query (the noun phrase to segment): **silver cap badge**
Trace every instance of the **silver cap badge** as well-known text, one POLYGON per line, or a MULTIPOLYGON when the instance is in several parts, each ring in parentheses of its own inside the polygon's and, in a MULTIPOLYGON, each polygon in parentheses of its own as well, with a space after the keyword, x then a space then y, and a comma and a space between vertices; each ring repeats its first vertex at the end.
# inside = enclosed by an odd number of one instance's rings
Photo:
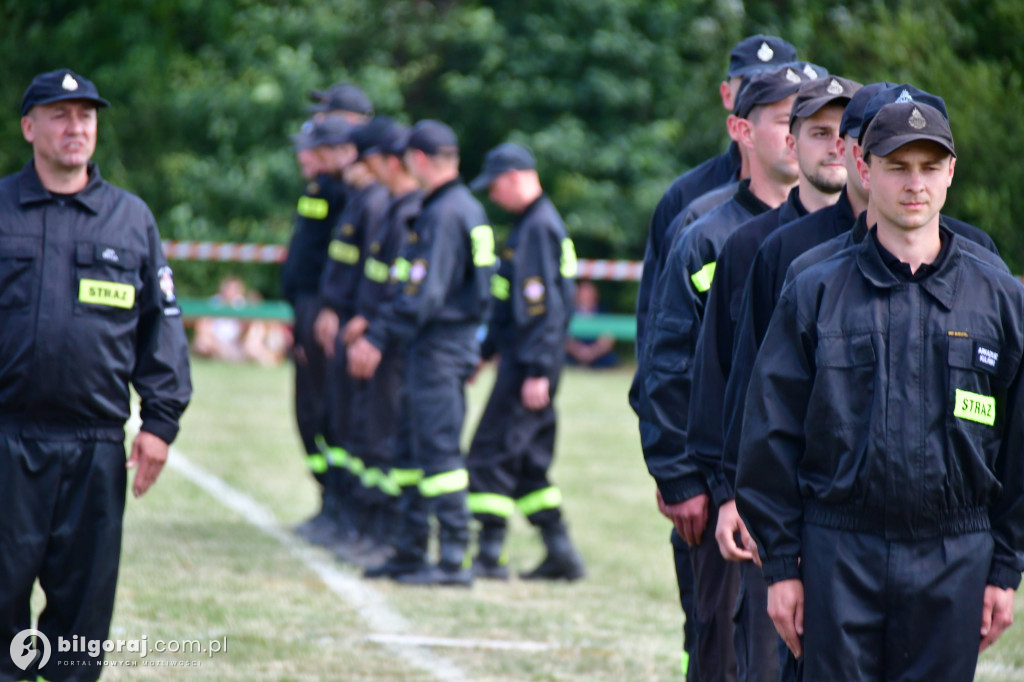
POLYGON ((925 119, 917 107, 915 107, 911 115, 908 119, 908 124, 915 129, 920 130, 926 127, 927 123, 925 119))
POLYGON ((70 73, 67 73, 62 81, 62 85, 63 89, 70 91, 74 91, 79 88, 79 84, 70 73))
POLYGON ((844 88, 837 80, 833 78, 827 87, 826 92, 831 95, 837 96, 844 93, 844 88))
POLYGON ((786 80, 792 83, 800 83, 801 79, 799 75, 790 68, 787 69, 785 76, 786 80))
POLYGON ((771 61, 774 56, 774 52, 771 48, 766 42, 762 42, 762 43, 756 54, 759 59, 763 62, 767 62, 771 61))
POLYGON ((912 97, 908 91, 904 89, 899 96, 895 101, 895 103, 905 103, 914 101, 912 97))

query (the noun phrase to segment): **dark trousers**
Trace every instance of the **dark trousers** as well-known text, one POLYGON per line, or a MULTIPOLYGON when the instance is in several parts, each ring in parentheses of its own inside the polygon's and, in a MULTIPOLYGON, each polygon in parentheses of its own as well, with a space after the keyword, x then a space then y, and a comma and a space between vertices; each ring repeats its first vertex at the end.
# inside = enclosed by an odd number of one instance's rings
MULTIPOLYGON (((735 682, 737 678, 737 664, 733 642, 734 628, 733 617, 739 585, 739 565, 735 562, 727 562, 721 555, 715 536, 719 510, 714 504, 710 504, 707 524, 700 544, 689 549, 694 572, 696 596, 693 615, 697 636, 696 662, 699 679, 720 682, 735 682)), ((695 664, 691 658, 690 665, 695 664)))
POLYGON ((778 682, 780 678, 780 639, 767 610, 767 586, 760 568, 748 560, 738 564, 739 576, 739 586, 734 613, 734 648, 737 665, 737 677, 742 682, 778 682))
POLYGON ((840 531, 804 524, 801 571, 805 590, 803 657, 803 682, 819 682, 843 680, 898 682, 934 680, 970 682, 974 677, 977 661, 984 590, 991 563, 993 540, 988 532, 904 542, 890 541, 879 535, 840 531))
POLYGON ((689 547, 678 532, 673 528, 670 538, 680 601, 680 605, 684 615, 683 636, 683 649, 687 657, 688 663, 686 678, 687 682, 694 682, 698 680, 696 656, 697 646, 697 638, 694 620, 695 606, 695 581, 689 547))
MULTIPOLYGON (((560 492, 549 483, 548 472, 553 459, 556 431, 556 413, 552 404, 539 411, 529 410, 522 405, 521 390, 526 375, 513 358, 502 355, 493 389, 474 436, 466 463, 470 478, 470 491, 473 498, 484 500, 483 506, 472 505, 477 517, 486 525, 505 526, 508 516, 502 514, 500 500, 510 501, 506 509, 511 510, 511 501, 518 501, 531 524, 538 526, 557 523, 560 519, 560 492), (495 496, 500 502, 488 508, 485 496, 495 496)), ((553 399, 557 386, 557 371, 551 382, 551 395, 553 399)))
MULTIPOLYGON (((18 632, 31 627, 30 596, 37 577, 46 596, 46 606, 39 617, 38 629, 49 639, 52 657, 39 674, 50 680, 97 680, 102 668, 94 664, 103 657, 91 658, 87 653, 59 652, 58 637, 70 642, 75 635, 90 641, 108 638, 118 572, 127 479, 123 442, 64 440, 34 440, 0 432, 0 499, 4 499, 4 510, 0 517, 0 639, 9 644, 18 632), (73 665, 68 661, 87 661, 88 665, 73 665)), ((36 679, 37 672, 31 667, 23 673, 6 653, 0 657, 0 679, 36 679)))
POLYGON ((385 352, 374 376, 369 380, 352 380, 350 384, 352 391, 350 406, 349 456, 359 459, 362 463, 361 485, 356 495, 363 506, 369 507, 387 504, 395 494, 388 478, 393 460, 399 426, 399 415, 402 399, 405 363, 404 354, 394 348, 385 352))
POLYGON ((316 437, 322 433, 323 408, 327 361, 322 349, 314 338, 313 326, 320 307, 317 295, 302 295, 294 302, 294 343, 296 350, 301 349, 301 355, 294 357, 295 371, 294 400, 296 421, 302 442, 307 455, 320 455, 316 437))
POLYGON ((445 547, 451 547, 455 553, 464 552, 469 533, 469 514, 466 502, 468 478, 460 445, 460 438, 465 416, 465 384, 475 368, 478 355, 475 324, 434 326, 424 331, 410 345, 406 361, 406 384, 412 458, 423 474, 418 487, 418 497, 407 505, 403 518, 404 543, 419 547, 429 532, 429 516, 437 516, 443 563, 462 562, 462 557, 451 556, 445 561, 445 547))

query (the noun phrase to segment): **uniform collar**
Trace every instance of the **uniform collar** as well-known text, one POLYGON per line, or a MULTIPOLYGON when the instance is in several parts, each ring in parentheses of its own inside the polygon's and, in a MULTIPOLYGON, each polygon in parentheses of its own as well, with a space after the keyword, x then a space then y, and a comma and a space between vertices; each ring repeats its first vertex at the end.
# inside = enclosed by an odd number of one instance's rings
POLYGON ((462 180, 461 175, 439 186, 433 191, 429 195, 425 196, 423 203, 424 208, 445 193, 455 186, 462 184, 462 180))
MULTIPOLYGON (((22 205, 56 201, 54 195, 44 187, 37 173, 33 161, 28 162, 21 172, 19 183, 19 200, 22 205)), ((94 162, 89 161, 87 169, 89 179, 86 186, 80 191, 71 197, 72 200, 93 214, 98 214, 101 203, 101 192, 104 182, 100 174, 98 167, 94 162)))
MULTIPOLYGON (((942 250, 935 264, 935 270, 928 276, 912 283, 921 287, 947 309, 951 309, 962 277, 962 253, 958 238, 947 228, 940 224, 941 237, 949 245, 942 250)), ((907 283, 896 276, 886 264, 875 238, 862 239, 857 255, 858 267, 865 278, 875 286, 882 289, 890 289, 907 283)))
POLYGON ((790 192, 786 200, 779 208, 779 225, 786 224, 795 220, 808 214, 808 212, 800 200, 798 187, 794 187, 790 192))
POLYGON ((521 223, 547 199, 546 193, 542 192, 539 196, 524 209, 520 216, 520 220, 517 222, 521 223))
POLYGON ((848 191, 847 187, 840 194, 839 199, 836 204, 836 218, 842 225, 853 225, 857 219, 853 212, 853 208, 849 200, 848 191))
POLYGON ((738 204, 749 212, 752 216, 756 216, 766 212, 773 208, 762 201, 749 190, 750 180, 751 179, 747 178, 740 181, 733 198, 738 204))

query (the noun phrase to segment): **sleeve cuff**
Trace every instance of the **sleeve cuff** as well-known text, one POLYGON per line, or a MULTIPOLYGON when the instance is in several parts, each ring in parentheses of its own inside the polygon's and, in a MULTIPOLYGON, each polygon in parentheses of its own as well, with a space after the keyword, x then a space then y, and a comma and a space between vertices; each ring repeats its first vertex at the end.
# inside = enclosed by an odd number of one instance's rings
POLYGON ((677 504, 702 494, 708 494, 709 492, 706 481, 701 475, 691 474, 677 478, 656 480, 658 488, 666 504, 677 504))
POLYGON ((1004 589, 1017 589, 1021 581, 1021 572, 1013 567, 999 562, 993 561, 987 580, 987 584, 1004 589))
POLYGON ((528 364, 526 367, 526 375, 531 378, 535 378, 547 376, 549 372, 546 372, 544 367, 536 364, 528 364))
POLYGON ((365 338, 375 347, 383 353, 387 345, 386 332, 383 325, 378 323, 379 324, 371 324, 365 333, 365 338))
POLYGON ((785 580, 801 578, 799 567, 799 561, 798 557, 778 557, 763 560, 762 573, 765 580, 768 585, 785 580))
POLYGON ((722 474, 718 473, 710 477, 708 482, 711 497, 715 505, 719 507, 735 498, 734 492, 722 474))
POLYGON ((179 430, 178 424, 158 420, 153 418, 143 420, 140 430, 148 432, 156 436, 170 445, 174 441, 179 430))

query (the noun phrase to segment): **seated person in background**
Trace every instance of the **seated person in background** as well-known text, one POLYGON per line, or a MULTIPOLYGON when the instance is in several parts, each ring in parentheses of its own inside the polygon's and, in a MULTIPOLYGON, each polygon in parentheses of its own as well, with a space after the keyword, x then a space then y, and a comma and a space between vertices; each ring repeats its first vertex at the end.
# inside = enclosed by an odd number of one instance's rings
MULTIPOLYGON (((202 317, 196 321, 192 350, 198 356, 237 362, 255 361, 263 365, 275 365, 283 360, 290 344, 290 334, 287 328, 280 323, 261 320, 247 320, 235 317, 202 317)), ((247 295, 245 285, 239 277, 231 275, 222 280, 217 294, 210 299, 213 304, 221 307, 239 309, 258 302, 258 295, 247 295)))
MULTIPOLYGON (((597 337, 579 337, 570 335, 565 346, 567 364, 586 366, 592 368, 607 368, 617 366, 618 358, 614 350, 615 341, 613 336, 605 334, 597 337)), ((597 287, 590 280, 580 280, 577 285, 575 304, 575 314, 577 318, 595 315, 601 312, 597 287)))

